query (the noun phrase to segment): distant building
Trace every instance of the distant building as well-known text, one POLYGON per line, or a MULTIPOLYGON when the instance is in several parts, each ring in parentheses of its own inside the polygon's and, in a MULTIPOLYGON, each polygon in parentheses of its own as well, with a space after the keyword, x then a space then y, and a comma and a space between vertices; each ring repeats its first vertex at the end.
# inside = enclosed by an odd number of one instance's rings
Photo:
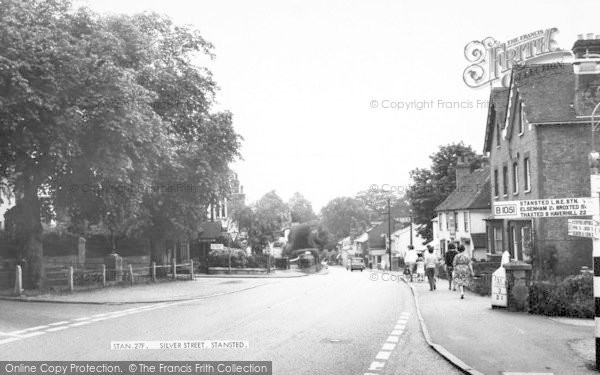
POLYGON ((456 168, 456 188, 444 201, 435 208, 437 215, 433 222, 433 245, 443 257, 449 243, 463 244, 468 255, 478 260, 487 260, 487 249, 486 220, 491 214, 490 193, 490 170, 488 166, 474 171, 470 170, 470 160, 465 158, 458 158, 456 168))
MULTIPOLYGON (((392 233, 392 251, 393 257, 397 257, 404 258, 409 245, 411 244, 411 229, 410 225, 405 227, 392 233)), ((418 233, 420 226, 416 225, 412 225, 412 243, 416 250, 425 247, 421 244, 425 241, 418 233)))
POLYGON ((243 191, 243 187, 239 181, 236 173, 231 172, 229 177, 230 193, 227 197, 222 198, 208 206, 207 210, 207 214, 209 221, 213 222, 217 221, 221 223, 222 228, 227 232, 231 233, 235 232, 239 232, 237 224, 231 217, 232 212, 232 208, 238 205, 243 205, 245 202, 245 195, 243 191))

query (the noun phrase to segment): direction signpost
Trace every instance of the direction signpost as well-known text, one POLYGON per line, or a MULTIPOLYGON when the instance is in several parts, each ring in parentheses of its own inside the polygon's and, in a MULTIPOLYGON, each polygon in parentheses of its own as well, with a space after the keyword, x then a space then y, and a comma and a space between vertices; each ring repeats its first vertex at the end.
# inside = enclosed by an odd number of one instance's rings
POLYGON ((550 218, 555 217, 592 216, 595 212, 595 206, 592 197, 584 197, 580 198, 558 198, 530 200, 506 201, 493 202, 493 209, 494 217, 500 219, 527 218, 532 218, 545 217, 550 218))
POLYGON ((600 227, 596 221, 592 220, 568 219, 568 235, 573 236, 591 238, 600 238, 600 227))

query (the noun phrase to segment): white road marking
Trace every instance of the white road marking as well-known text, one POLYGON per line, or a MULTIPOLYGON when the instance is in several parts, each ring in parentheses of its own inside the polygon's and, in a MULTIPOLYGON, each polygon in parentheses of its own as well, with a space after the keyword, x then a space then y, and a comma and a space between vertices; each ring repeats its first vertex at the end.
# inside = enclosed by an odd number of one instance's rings
POLYGON ((402 334, 403 332, 403 330, 391 330, 393 331, 389 334, 394 335, 398 335, 398 336, 402 334))
POLYGON ((388 360, 391 354, 391 352, 387 351, 380 351, 376 356, 375 358, 381 360, 388 360))
POLYGON ((61 322, 57 322, 48 324, 50 326, 55 326, 67 324, 70 322, 67 321, 59 321, 61 322))
POLYGON ((78 318, 72 320, 74 321, 83 321, 91 319, 91 317, 82 317, 84 318, 78 318))
POLYGON ((390 335, 387 340, 387 342, 389 342, 398 343, 399 341, 399 336, 396 336, 390 335))
POLYGON ((554 375, 554 373, 543 373, 525 372, 503 372, 500 374, 507 375, 554 375))
POLYGON ((385 366, 385 362, 379 362, 376 361, 372 362, 369 368, 369 370, 381 370, 385 366))
POLYGON ((404 330, 406 326, 407 325, 397 325, 393 328, 396 330, 404 330))
POLYGON ((384 343, 382 347, 382 350, 393 351, 395 349, 396 345, 397 344, 388 343, 384 343))
POLYGON ((76 327, 86 325, 91 323, 91 321, 84 321, 76 323, 75 323, 68 325, 71 327, 76 327))
POLYGON ((12 337, 11 338, 0 340, 0 345, 11 342, 17 341, 21 339, 22 338, 12 337))

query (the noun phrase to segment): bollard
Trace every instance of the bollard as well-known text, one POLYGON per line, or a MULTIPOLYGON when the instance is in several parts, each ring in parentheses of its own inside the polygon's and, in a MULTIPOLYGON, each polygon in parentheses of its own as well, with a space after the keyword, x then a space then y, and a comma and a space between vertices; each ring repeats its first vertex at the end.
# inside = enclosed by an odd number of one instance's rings
POLYGON ((73 280, 74 276, 74 270, 72 266, 69 267, 68 276, 68 281, 69 291, 72 292, 74 291, 74 284, 73 280))
POLYGON ((21 296, 22 292, 23 292, 22 283, 22 269, 20 265, 17 265, 16 268, 15 281, 15 285, 14 292, 16 296, 21 296))
POLYGON ((102 264, 102 285, 103 287, 106 286, 106 265, 104 264, 102 264))
POLYGON ((134 280, 133 269, 131 264, 129 264, 128 267, 129 271, 130 283, 132 285, 134 284, 134 280))
POLYGON ((173 258, 173 278, 175 281, 177 277, 176 262, 176 258, 173 258))
POLYGON ((153 261, 152 264, 152 281, 155 282, 156 282, 156 262, 153 261))
POLYGON ((193 280, 194 280, 194 264, 193 260, 190 260, 190 279, 193 280))

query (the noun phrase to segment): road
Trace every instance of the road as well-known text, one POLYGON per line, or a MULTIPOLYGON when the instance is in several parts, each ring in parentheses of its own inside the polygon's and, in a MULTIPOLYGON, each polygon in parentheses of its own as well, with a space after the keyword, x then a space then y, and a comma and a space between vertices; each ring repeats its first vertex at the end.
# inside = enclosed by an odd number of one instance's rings
MULTIPOLYGON (((254 360, 273 361, 273 374, 459 374, 457 370, 427 346, 421 332, 412 297, 407 286, 397 280, 382 280, 383 274, 351 271, 331 266, 329 274, 287 279, 220 279, 222 284, 230 284, 232 290, 247 288, 238 292, 200 300, 128 305, 93 305, 0 301, 0 360, 187 360, 191 361, 254 360), (111 341, 168 341, 172 340, 235 340, 248 341, 248 348, 224 349, 195 349, 111 350, 111 341)), ((198 283, 198 288, 205 287, 202 278, 191 282, 198 283)))

